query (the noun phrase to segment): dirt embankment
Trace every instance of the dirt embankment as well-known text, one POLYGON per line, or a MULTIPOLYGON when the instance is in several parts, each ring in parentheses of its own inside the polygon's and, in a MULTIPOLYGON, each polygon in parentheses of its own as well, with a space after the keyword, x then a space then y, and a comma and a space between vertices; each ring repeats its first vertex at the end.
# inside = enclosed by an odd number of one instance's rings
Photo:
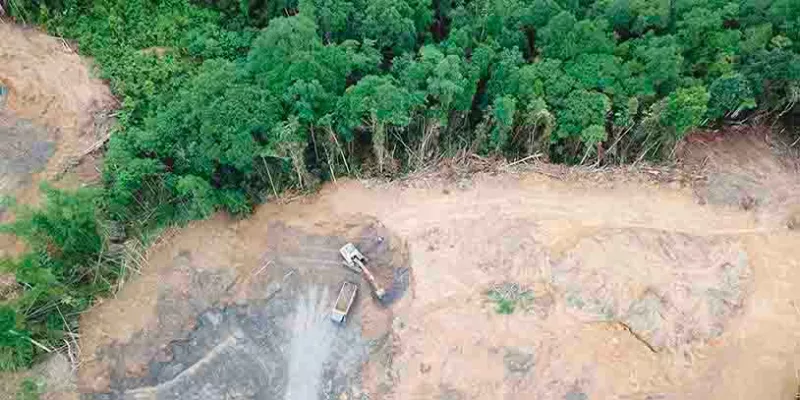
POLYGON ((147 267, 116 296, 93 309, 83 320, 81 390, 100 398, 150 392, 163 399, 193 392, 174 388, 210 373, 231 377, 203 394, 212 399, 234 394, 243 398, 279 398, 490 399, 584 399, 589 398, 674 399, 789 398, 795 394, 800 322, 800 233, 786 227, 800 203, 797 169, 775 154, 760 134, 732 132, 722 139, 690 141, 681 153, 682 163, 677 169, 589 171, 542 165, 503 173, 470 176, 428 175, 396 183, 340 181, 313 197, 263 206, 247 221, 231 221, 221 216, 177 231, 151 250, 147 267), (386 287, 410 288, 389 307, 379 305, 362 285, 352 318, 344 328, 331 326, 326 318, 342 280, 360 280, 340 265, 336 248, 351 239, 367 252, 386 287), (515 287, 516 308, 510 315, 500 314, 487 292, 515 287))
POLYGON ((40 180, 64 180, 60 185, 73 186, 98 179, 97 165, 98 159, 81 157, 94 143, 106 136, 113 122, 110 115, 117 104, 107 86, 95 76, 89 63, 74 52, 65 41, 47 35, 37 30, 0 21, 0 125, 0 195, 16 195, 24 203, 36 202, 36 189, 40 180), (73 171, 72 175, 64 177, 65 171, 73 171))

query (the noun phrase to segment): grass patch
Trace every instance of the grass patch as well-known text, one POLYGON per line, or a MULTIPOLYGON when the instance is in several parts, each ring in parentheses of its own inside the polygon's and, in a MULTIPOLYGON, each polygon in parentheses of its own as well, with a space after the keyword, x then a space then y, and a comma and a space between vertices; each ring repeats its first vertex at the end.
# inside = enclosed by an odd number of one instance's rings
POLYGON ((516 283, 511 283, 507 282, 498 285, 487 292, 487 298, 495 304, 495 310, 498 314, 509 315, 514 313, 518 309, 522 309, 526 311, 529 309, 534 299, 534 295, 533 291, 527 289, 516 283))
POLYGON ((27 378, 21 382, 19 390, 16 396, 16 400, 38 400, 42 397, 40 396, 44 391, 43 384, 37 382, 30 378, 27 378))

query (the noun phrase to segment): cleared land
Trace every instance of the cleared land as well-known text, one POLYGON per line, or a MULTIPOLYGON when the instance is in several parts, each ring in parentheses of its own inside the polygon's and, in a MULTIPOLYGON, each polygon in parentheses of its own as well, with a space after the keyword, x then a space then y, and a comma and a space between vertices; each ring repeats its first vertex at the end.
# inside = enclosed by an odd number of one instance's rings
POLYGON ((147 266, 112 300, 107 300, 83 318, 82 348, 85 360, 80 372, 79 389, 98 398, 187 398, 190 393, 205 398, 379 398, 412 399, 648 398, 703 399, 789 398, 795 393, 800 297, 800 236, 785 225, 800 204, 795 166, 785 164, 757 134, 731 132, 723 139, 698 138, 682 149, 686 164, 676 170, 590 172, 546 166, 527 171, 459 176, 444 172, 389 184, 350 181, 328 186, 316 197, 263 206, 247 221, 231 221, 222 216, 170 233, 149 253, 147 266), (340 264, 337 248, 348 240, 355 241, 371 260, 395 301, 390 306, 379 306, 363 283, 351 318, 343 329, 326 319, 342 281, 359 279, 340 264), (517 302, 512 315, 499 314, 487 293, 494 290, 517 302))

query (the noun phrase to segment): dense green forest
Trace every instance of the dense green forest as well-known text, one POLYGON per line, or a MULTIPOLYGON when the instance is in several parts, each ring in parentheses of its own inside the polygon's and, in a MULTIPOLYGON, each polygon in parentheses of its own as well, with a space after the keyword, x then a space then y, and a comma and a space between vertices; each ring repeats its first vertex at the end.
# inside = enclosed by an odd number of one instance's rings
POLYGON ((311 189, 323 181, 354 174, 390 176, 417 168, 441 156, 469 153, 519 158, 538 153, 554 162, 614 164, 669 158, 675 144, 694 128, 741 119, 754 113, 787 114, 800 99, 800 0, 237 0, 1 0, 7 13, 19 23, 37 24, 52 33, 76 41, 82 54, 94 57, 121 105, 118 127, 106 149, 103 188, 73 194, 46 189, 47 201, 40 210, 20 210, 21 218, 5 229, 28 240, 31 251, 20 259, 3 261, 4 268, 16 273, 26 295, 0 309, 0 370, 28 366, 39 349, 29 339, 54 347, 94 295, 108 290, 122 270, 110 253, 109 231, 121 229, 135 235, 165 224, 206 217, 218 209, 246 215, 255 205, 287 188, 311 189))

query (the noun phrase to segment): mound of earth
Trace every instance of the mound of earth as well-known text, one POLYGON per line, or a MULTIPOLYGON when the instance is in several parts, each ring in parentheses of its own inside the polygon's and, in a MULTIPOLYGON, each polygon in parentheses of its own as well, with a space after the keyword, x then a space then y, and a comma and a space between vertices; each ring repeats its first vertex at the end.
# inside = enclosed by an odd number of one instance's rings
POLYGON ((739 241, 724 237, 708 237, 644 230, 622 229, 609 231, 582 239, 562 260, 553 264, 553 284, 564 293, 567 306, 581 314, 581 318, 588 321, 621 323, 655 351, 668 347, 672 350, 678 350, 695 342, 716 338, 723 333, 729 320, 741 310, 749 281, 749 266, 746 253, 739 241))
POLYGON ((78 167, 78 180, 83 182, 97 178, 96 160, 91 157, 79 165, 87 149, 106 136, 113 121, 109 116, 117 103, 102 80, 96 79, 89 63, 77 55, 65 41, 47 35, 31 28, 23 28, 14 24, 0 23, 0 97, 0 195, 18 195, 22 202, 35 202, 37 184, 40 179, 59 179, 65 171, 78 167))

